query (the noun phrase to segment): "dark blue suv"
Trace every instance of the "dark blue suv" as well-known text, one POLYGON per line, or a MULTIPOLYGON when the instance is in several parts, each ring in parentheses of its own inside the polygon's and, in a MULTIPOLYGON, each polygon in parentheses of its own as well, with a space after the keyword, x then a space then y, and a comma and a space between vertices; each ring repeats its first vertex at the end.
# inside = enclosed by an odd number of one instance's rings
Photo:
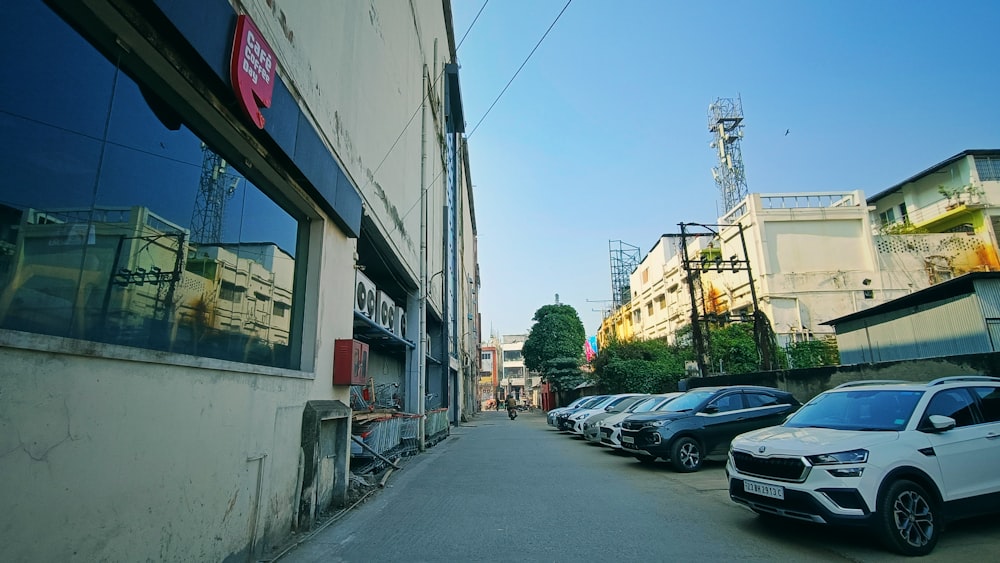
POLYGON ((701 387, 687 392, 669 403, 670 410, 631 415, 622 422, 621 441, 623 451, 631 454, 644 463, 651 463, 660 458, 670 460, 676 471, 687 472, 697 471, 705 458, 725 459, 732 439, 742 433, 780 424, 801 405, 790 393, 773 388, 756 386, 701 387))

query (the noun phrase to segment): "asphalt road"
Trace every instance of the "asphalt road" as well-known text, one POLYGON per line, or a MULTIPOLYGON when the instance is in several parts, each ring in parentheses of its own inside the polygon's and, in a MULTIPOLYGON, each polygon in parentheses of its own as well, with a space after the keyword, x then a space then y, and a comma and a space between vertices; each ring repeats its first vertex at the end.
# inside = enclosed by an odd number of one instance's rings
MULTIPOLYGON (((710 462, 697 474, 677 474, 666 464, 646 465, 547 427, 543 413, 535 411, 510 422, 504 412, 484 412, 465 425, 452 429, 451 437, 419 455, 403 460, 403 469, 390 475, 386 487, 321 531, 304 537, 300 546, 280 556, 280 562, 403 562, 544 561, 548 562, 631 561, 904 561, 861 532, 788 521, 770 522, 729 501, 722 462, 710 462)), ((1000 548, 1000 517, 955 524, 943 535, 936 550, 921 562, 992 561, 1000 548)))

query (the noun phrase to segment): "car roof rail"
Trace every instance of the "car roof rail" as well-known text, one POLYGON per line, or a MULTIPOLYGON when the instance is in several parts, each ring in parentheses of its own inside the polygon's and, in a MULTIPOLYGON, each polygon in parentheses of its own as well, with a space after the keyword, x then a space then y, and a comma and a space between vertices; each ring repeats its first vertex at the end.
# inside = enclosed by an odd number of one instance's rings
POLYGON ((962 376, 951 376, 938 378, 927 383, 927 386, 934 386, 954 382, 973 381, 996 382, 1000 382, 1000 377, 976 375, 966 375, 962 376))
POLYGON ((857 381, 848 382, 838 385, 834 389, 874 385, 897 384, 914 383, 910 381, 900 380, 859 380, 857 381))

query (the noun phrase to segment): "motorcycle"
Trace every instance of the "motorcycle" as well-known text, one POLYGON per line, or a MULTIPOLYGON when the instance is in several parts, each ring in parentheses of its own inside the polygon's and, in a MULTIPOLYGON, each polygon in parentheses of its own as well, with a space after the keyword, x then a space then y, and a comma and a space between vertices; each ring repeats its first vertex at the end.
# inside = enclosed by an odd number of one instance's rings
POLYGON ((517 409, 515 408, 508 408, 508 415, 511 420, 514 420, 517 416, 517 409))

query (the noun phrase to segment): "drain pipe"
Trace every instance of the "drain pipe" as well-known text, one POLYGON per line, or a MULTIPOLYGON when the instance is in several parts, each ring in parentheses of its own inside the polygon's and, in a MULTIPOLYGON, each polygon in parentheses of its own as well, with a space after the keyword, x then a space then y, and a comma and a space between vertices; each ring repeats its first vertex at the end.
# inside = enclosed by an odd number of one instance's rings
POLYGON ((426 63, 422 69, 421 136, 420 193, 420 248, 419 257, 420 263, 419 304, 418 308, 419 322, 419 345, 417 350, 418 358, 418 369, 416 401, 416 414, 420 415, 418 426, 418 444, 420 452, 426 449, 425 434, 426 423, 425 415, 427 332, 426 315, 428 283, 427 274, 427 212, 428 208, 427 199, 426 161, 427 157, 426 142, 426 115, 428 80, 426 63))

